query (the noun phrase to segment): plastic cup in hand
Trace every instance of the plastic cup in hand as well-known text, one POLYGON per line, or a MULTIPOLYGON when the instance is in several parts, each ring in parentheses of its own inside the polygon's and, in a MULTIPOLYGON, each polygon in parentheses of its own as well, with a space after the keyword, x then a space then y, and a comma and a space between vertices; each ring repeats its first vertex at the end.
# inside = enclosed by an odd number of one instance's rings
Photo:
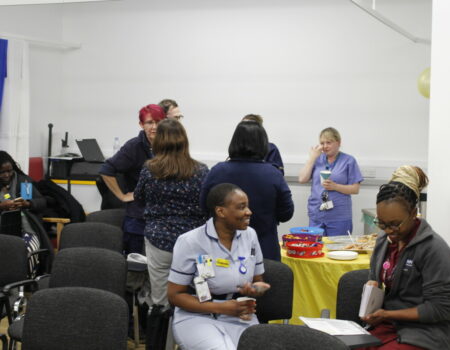
POLYGON ((331 171, 329 170, 324 170, 320 171, 320 176, 321 184, 323 184, 323 182, 329 178, 331 174, 331 171))
MULTIPOLYGON (((252 307, 254 307, 256 299, 255 298, 247 297, 239 297, 235 300, 239 301, 237 302, 252 301, 252 307)), ((243 314, 239 316, 241 322, 247 322, 251 320, 252 318, 252 313, 247 313, 249 314, 243 314)))

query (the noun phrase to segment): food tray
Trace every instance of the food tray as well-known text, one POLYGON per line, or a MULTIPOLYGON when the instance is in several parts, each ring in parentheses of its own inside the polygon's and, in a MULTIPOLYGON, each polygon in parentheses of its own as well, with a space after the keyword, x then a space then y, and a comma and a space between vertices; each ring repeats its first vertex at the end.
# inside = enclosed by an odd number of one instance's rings
MULTIPOLYGON (((351 240, 349 236, 347 235, 340 235, 338 236, 328 236, 326 237, 328 241, 335 243, 351 243, 351 240)), ((351 236, 354 237, 356 236, 351 236)), ((355 240, 356 242, 356 237, 355 240)))
POLYGON ((328 251, 352 251, 360 253, 369 253, 373 251, 374 250, 369 248, 365 249, 345 249, 345 247, 352 243, 350 242, 346 243, 336 243, 326 244, 326 247, 328 251))

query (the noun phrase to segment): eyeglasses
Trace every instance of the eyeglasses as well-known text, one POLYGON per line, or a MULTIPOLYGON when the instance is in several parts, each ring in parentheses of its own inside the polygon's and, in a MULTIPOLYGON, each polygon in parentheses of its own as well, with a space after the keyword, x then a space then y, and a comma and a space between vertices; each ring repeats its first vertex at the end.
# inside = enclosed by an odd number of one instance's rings
POLYGON ((409 218, 410 217, 405 218, 400 224, 396 225, 389 224, 389 225, 379 221, 380 220, 376 217, 373 221, 373 224, 377 226, 381 229, 384 230, 389 229, 392 231, 399 231, 401 227, 409 218))
POLYGON ((145 122, 142 124, 150 126, 151 127, 157 126, 158 122, 151 120, 149 120, 145 122))
POLYGON ((173 116, 173 118, 179 121, 184 118, 184 116, 180 114, 180 115, 173 116))

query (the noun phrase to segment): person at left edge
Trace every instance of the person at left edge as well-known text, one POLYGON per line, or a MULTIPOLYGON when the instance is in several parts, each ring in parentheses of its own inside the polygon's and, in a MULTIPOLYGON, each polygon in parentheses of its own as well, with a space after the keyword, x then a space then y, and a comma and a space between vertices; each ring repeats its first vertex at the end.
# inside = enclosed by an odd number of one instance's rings
POLYGON ((138 181, 143 164, 149 159, 153 158, 152 146, 152 142, 156 134, 157 124, 166 117, 163 108, 155 104, 149 104, 139 110, 139 124, 142 130, 137 136, 127 141, 114 156, 106 160, 100 170, 100 174, 108 187, 115 196, 120 200, 126 203, 126 213, 123 224, 124 238, 124 254, 137 253, 143 254, 144 250, 144 236, 145 222, 143 218, 144 207, 141 203, 135 202, 133 192, 138 181), (124 174, 126 185, 126 193, 122 193, 115 176, 120 173, 124 174))

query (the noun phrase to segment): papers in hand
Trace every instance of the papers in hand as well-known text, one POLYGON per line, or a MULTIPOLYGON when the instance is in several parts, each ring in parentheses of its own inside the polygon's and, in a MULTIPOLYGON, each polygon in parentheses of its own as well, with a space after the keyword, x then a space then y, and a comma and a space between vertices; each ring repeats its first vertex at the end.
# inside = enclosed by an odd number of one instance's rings
POLYGON ((368 315, 381 308, 384 300, 385 291, 375 286, 364 284, 362 295, 359 313, 359 317, 363 317, 368 315))
POLYGON ((309 327, 327 333, 331 335, 350 335, 371 334, 359 325, 353 321, 333 319, 320 318, 316 318, 298 317, 309 327))

